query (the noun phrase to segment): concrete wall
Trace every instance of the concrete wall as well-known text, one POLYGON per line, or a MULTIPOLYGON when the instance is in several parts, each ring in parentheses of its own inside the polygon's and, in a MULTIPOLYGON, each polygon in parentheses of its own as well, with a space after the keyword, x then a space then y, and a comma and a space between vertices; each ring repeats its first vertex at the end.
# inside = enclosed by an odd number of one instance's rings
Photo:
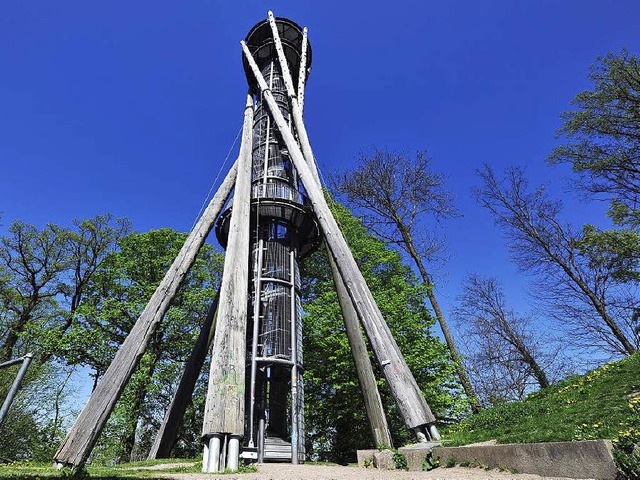
POLYGON ((439 459, 442 466, 452 463, 471 463, 537 475, 575 478, 616 479, 616 469, 613 461, 611 441, 605 440, 593 440, 574 442, 557 442, 526 444, 483 445, 456 447, 437 447, 433 449, 434 456, 439 459))

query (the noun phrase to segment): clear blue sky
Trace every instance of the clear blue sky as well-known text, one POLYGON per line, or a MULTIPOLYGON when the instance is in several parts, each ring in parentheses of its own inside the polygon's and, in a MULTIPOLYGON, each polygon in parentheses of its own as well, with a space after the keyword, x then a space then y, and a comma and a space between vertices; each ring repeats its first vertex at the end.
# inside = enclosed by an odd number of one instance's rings
MULTIPOLYGON (((603 1, 569 0, 555 1, 331 1, 116 1, 102 2, 34 0, 4 3, 0 25, 0 211, 4 211, 0 234, 14 218, 41 225, 50 222, 68 224, 72 218, 107 212, 130 218, 138 231, 164 227, 188 231, 241 124, 246 87, 239 43, 253 25, 264 18, 268 9, 309 27, 314 61, 306 98, 306 121, 320 168, 325 173, 349 164, 360 151, 376 147, 410 151, 428 148, 436 169, 444 173, 464 217, 445 225, 449 260, 439 271, 437 291, 449 311, 465 274, 473 271, 503 277, 513 302, 519 302, 524 290, 505 252, 501 235, 470 197, 470 189, 478 183, 473 171, 486 161, 499 169, 508 164, 526 165, 534 182, 551 182, 554 191, 562 193, 569 170, 544 164, 554 143, 560 115, 576 92, 586 87, 588 68, 597 56, 626 47, 636 53, 640 51, 640 4, 637 0, 603 1)), ((581 205, 567 196, 567 217, 578 223, 602 221, 603 205, 581 205)))

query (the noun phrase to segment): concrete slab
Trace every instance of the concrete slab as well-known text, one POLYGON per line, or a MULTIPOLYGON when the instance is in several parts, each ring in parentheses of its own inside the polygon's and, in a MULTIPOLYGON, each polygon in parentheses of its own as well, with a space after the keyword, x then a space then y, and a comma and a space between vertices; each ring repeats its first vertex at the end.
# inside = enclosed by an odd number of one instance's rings
POLYGON ((364 468, 373 467, 373 459, 374 453, 379 451, 376 449, 370 449, 366 450, 357 450, 357 459, 358 467, 364 468))
POLYGON ((592 441, 535 443, 529 444, 512 444, 454 447, 437 447, 433 449, 434 456, 439 459, 441 465, 467 463, 505 469, 522 473, 530 473, 546 477, 550 476, 574 478, 615 479, 616 475, 616 470, 612 454, 612 446, 610 440, 590 440, 592 441))
POLYGON ((393 458, 393 452, 390 450, 385 450, 381 451, 376 451, 373 456, 373 463, 375 468, 382 470, 395 470, 396 468, 395 462, 393 458))
POLYGON ((423 471, 423 464, 427 457, 434 447, 440 446, 442 442, 427 442, 425 443, 421 443, 399 448, 398 451, 406 457, 407 465, 407 469, 410 471, 423 471))

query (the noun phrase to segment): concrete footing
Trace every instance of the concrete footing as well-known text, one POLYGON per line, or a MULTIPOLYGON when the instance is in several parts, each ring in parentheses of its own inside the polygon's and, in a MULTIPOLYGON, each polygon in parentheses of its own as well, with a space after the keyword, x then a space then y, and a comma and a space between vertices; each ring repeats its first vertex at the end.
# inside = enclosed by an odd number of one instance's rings
MULTIPOLYGON (((408 471, 423 471, 424 462, 434 447, 442 445, 440 442, 427 442, 399 448, 398 451, 405 457, 408 471)), ((393 458, 393 452, 386 450, 380 451, 372 449, 368 450, 357 450, 358 467, 373 468, 387 470, 396 468, 393 458)))
POLYGON ((434 448, 440 446, 442 442, 427 442, 399 448, 398 451, 405 457, 407 465, 407 470, 412 471, 422 471, 425 461, 434 448))
POLYGON ((459 447, 437 447, 433 449, 433 454, 440 462, 441 466, 460 464, 474 464, 496 468, 500 468, 520 473, 536 474, 545 477, 592 478, 593 479, 616 479, 616 469, 613 459, 611 442, 607 440, 591 440, 592 441, 517 444, 475 445, 459 447))

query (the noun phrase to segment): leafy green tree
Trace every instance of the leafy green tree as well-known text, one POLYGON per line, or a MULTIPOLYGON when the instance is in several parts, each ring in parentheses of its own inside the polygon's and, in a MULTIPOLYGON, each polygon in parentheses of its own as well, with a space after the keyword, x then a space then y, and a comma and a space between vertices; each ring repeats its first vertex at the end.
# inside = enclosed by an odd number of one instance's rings
POLYGON ((20 221, 13 222, 0 243, 0 300, 4 308, 0 315, 0 331, 3 339, 0 343, 0 361, 5 361, 31 350, 38 354, 37 359, 42 364, 58 353, 59 342, 71 326, 75 312, 83 300, 87 284, 101 263, 115 248, 117 240, 130 229, 127 220, 114 220, 110 214, 104 214, 85 220, 75 220, 73 229, 50 224, 41 229, 20 221))
MULTIPOLYGON (((222 265, 221 255, 214 252, 211 246, 206 244, 150 344, 138 369, 127 386, 107 426, 94 455, 94 460, 119 461, 146 456, 145 452, 172 396, 184 360, 188 356, 198 334, 198 326, 206 314, 216 290, 222 265)), ((109 255, 101 264, 87 285, 85 301, 77 308, 74 323, 65 337, 65 356, 69 362, 90 366, 94 372, 94 382, 98 382, 182 246, 187 235, 168 229, 159 229, 140 234, 131 234, 119 240, 119 250, 109 255)))
MULTIPOLYGON (((303 320, 305 367, 305 420, 307 435, 307 452, 310 457, 340 462, 353 461, 357 448, 369 448, 373 444, 365 415, 365 409, 350 351, 325 249, 320 249, 303 263, 303 297, 305 314, 303 320)), ((375 298, 390 327, 407 362, 437 418, 445 420, 458 413, 460 388, 455 378, 455 368, 448 355, 446 346, 432 334, 434 321, 425 305, 426 291, 408 266, 403 264, 400 255, 374 236, 343 206, 332 202, 332 210, 345 236, 375 298)), ((391 395, 384 381, 380 380, 381 393, 386 409, 394 442, 399 446, 413 438, 402 422, 391 395)), ((383 378, 378 370, 377 378, 383 378)))
MULTIPOLYGON (((75 220, 70 228, 49 224, 42 228, 19 221, 14 221, 0 241, 0 361, 18 357, 29 351, 37 354, 28 375, 0 433, 3 443, 1 454, 9 458, 33 458, 49 460, 64 431, 68 419, 68 403, 64 403, 69 393, 68 383, 71 370, 65 366, 65 351, 62 347, 74 321, 76 311, 84 299, 88 282, 109 253, 114 251, 117 239, 130 229, 127 220, 116 220, 107 214, 84 220, 75 220)), ((4 398, 16 372, 3 371, 0 381, 0 398, 4 398)))
POLYGON ((586 193, 610 200, 609 215, 617 228, 603 231, 592 225, 585 226, 584 235, 579 247, 594 265, 602 264, 613 271, 617 281, 634 283, 640 280, 639 264, 640 260, 640 202, 640 58, 624 49, 617 53, 612 53, 600 58, 592 67, 589 77, 593 84, 591 88, 577 94, 571 103, 576 109, 563 113, 562 118, 564 122, 558 133, 565 138, 565 143, 555 148, 549 159, 554 163, 568 163, 579 176, 578 186, 586 193))

